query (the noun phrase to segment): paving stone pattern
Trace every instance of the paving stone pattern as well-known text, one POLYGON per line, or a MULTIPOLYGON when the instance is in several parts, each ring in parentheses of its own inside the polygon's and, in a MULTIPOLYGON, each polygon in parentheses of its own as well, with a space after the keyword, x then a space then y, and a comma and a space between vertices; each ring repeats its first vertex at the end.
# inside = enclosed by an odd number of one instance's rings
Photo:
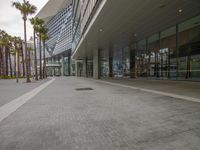
POLYGON ((45 82, 49 80, 49 79, 42 80, 35 82, 37 81, 33 81, 30 83, 25 83, 25 79, 21 79, 20 78, 19 83, 16 83, 15 79, 8 79, 4 80, 0 79, 0 107, 8 103, 14 99, 19 97, 20 96, 37 87, 45 82))
POLYGON ((0 150, 199 150, 200 146, 200 103, 197 103, 154 94, 132 89, 113 86, 102 83, 72 77, 58 78, 49 86, 0 123, 0 150), (86 88, 93 88, 95 90, 77 91, 76 88, 86 88))

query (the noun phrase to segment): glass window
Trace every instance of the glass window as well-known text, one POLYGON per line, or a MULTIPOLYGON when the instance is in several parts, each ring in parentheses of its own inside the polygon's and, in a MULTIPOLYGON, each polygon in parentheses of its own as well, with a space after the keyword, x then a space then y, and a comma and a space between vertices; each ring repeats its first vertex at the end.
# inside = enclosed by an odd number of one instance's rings
POLYGON ((161 47, 160 51, 161 73, 162 77, 175 78, 176 76, 176 26, 171 27, 161 32, 161 42, 160 40, 161 47))
POLYGON ((160 65, 159 58, 159 51, 160 47, 159 38, 159 33, 157 33, 149 37, 148 38, 148 46, 149 58, 148 63, 149 61, 149 73, 148 71, 149 76, 159 77, 159 69, 160 71, 159 66, 160 65))
POLYGON ((190 78, 199 78, 200 76, 200 16, 197 16, 184 22, 180 24, 179 25, 179 42, 178 40, 179 48, 179 76, 183 78, 189 79, 190 78))

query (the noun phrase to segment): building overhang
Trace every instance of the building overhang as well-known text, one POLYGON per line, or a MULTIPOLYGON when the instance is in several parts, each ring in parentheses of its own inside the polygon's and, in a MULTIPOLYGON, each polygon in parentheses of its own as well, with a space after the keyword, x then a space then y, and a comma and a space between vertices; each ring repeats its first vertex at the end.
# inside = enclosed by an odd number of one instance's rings
POLYGON ((199 0, 186 1, 158 0, 149 1, 133 0, 127 0, 122 2, 121 0, 102 0, 99 10, 96 11, 96 15, 91 20, 79 43, 74 51, 72 55, 73 59, 82 59, 87 56, 88 57, 92 57, 93 53, 93 49, 103 49, 108 48, 112 45, 120 49, 125 47, 123 46, 127 46, 132 42, 137 41, 149 36, 155 33, 157 33, 184 21, 192 17, 196 16, 200 14, 200 5, 199 0))
POLYGON ((46 22, 47 22, 60 11, 65 8, 66 8, 67 5, 71 5, 72 1, 73 0, 49 0, 46 5, 42 8, 36 16, 37 17, 44 20, 46 22))

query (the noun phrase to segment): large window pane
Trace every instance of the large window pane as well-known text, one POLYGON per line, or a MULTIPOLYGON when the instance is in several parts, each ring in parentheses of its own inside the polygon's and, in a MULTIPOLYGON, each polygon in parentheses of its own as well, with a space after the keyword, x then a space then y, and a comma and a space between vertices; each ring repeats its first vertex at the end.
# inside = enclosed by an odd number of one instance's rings
POLYGON ((160 48, 161 61, 160 59, 161 63, 162 75, 164 77, 172 78, 176 77, 176 68, 177 70, 176 63, 176 26, 169 28, 161 32, 161 50, 160 48))
POLYGON ((199 78, 200 76, 200 16, 197 16, 180 24, 179 27, 179 57, 180 55, 179 62, 179 73, 180 77, 188 79, 191 78, 199 78))

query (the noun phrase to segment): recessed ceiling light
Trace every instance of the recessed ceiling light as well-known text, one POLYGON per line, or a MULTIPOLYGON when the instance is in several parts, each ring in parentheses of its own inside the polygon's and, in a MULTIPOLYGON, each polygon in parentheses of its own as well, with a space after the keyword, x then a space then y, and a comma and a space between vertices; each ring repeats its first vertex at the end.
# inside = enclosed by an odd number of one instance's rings
POLYGON ((134 36, 136 37, 137 35, 135 32, 134 36))
POLYGON ((178 12, 181 13, 182 13, 182 9, 179 9, 178 12))
POLYGON ((104 29, 99 29, 100 32, 104 31, 102 30, 104 29))

